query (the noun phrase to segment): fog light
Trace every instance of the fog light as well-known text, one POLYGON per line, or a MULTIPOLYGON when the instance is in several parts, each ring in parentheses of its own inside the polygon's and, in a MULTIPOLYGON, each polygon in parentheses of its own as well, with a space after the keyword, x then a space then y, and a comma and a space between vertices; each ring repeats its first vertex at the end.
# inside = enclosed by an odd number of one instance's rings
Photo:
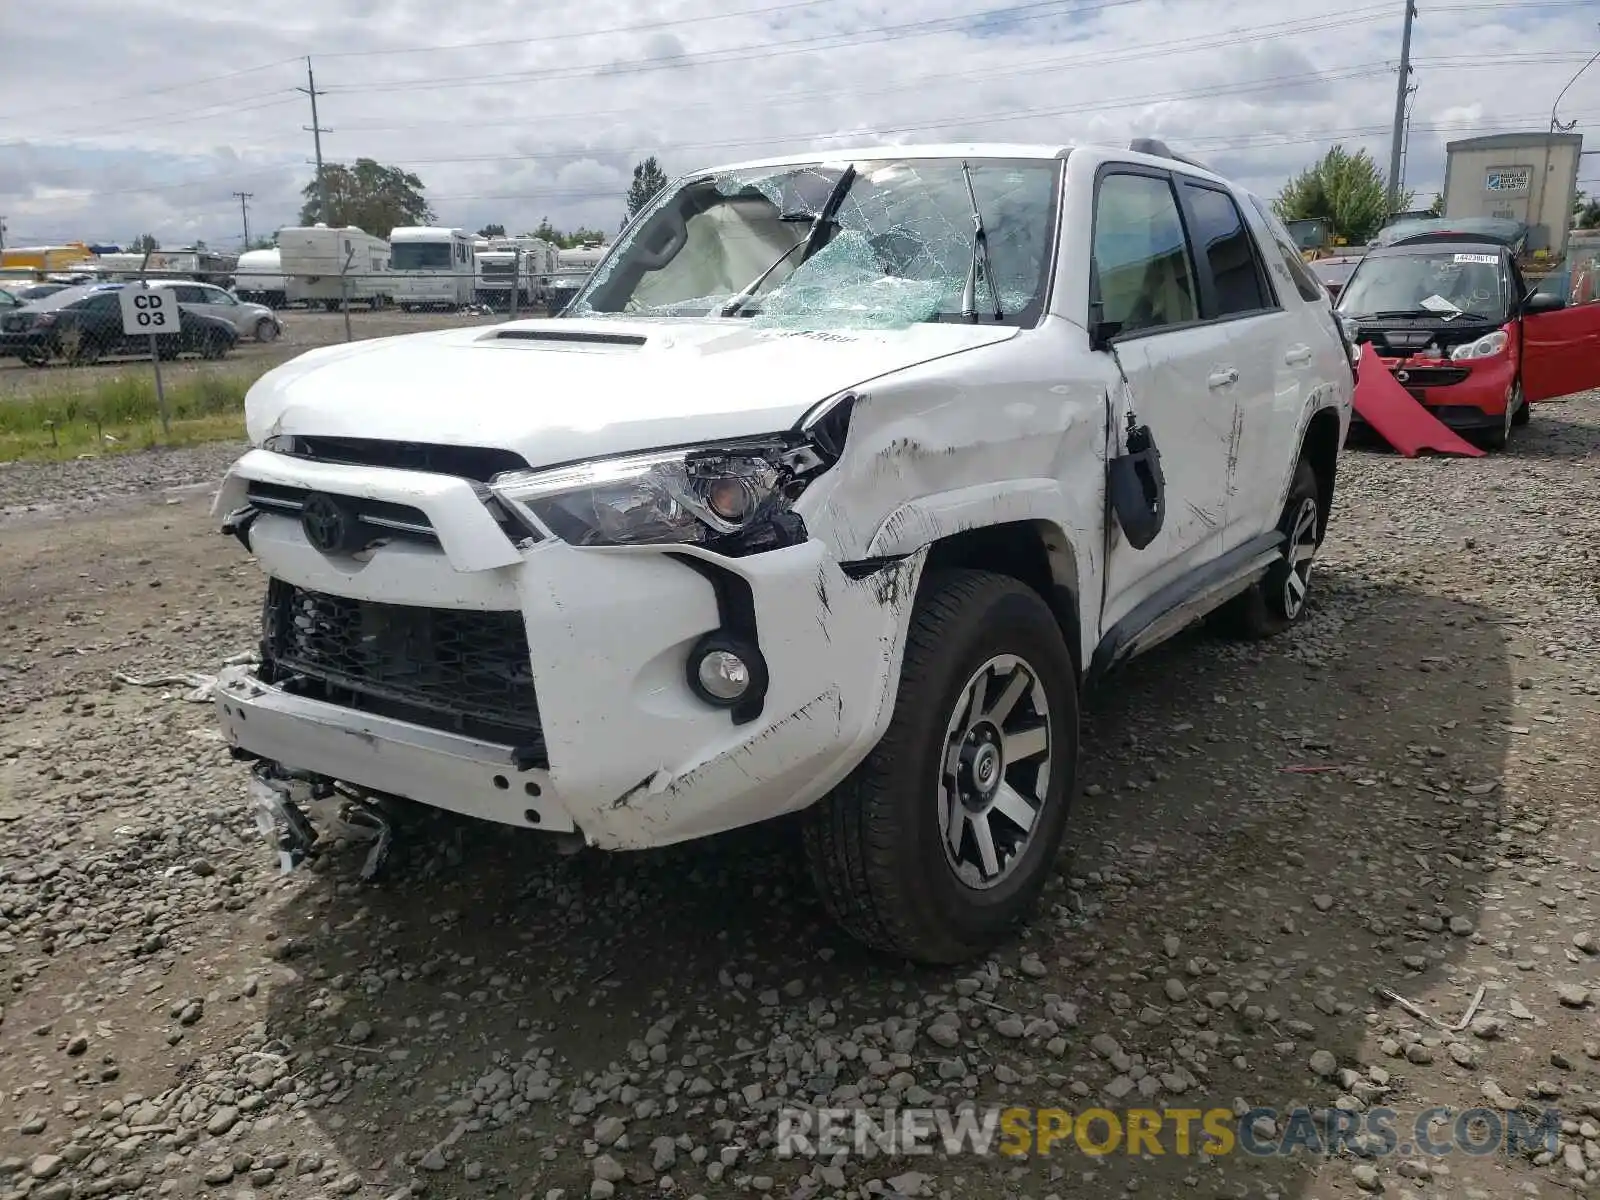
POLYGON ((732 651, 723 649, 714 649, 702 657, 697 666, 697 677, 702 688, 711 696, 719 700, 730 702, 736 701, 748 691, 751 679, 751 673, 745 661, 732 651))
POLYGON ((704 635, 691 650, 686 661, 686 683, 698 698, 711 705, 732 710, 737 723, 758 713, 767 688, 767 668, 759 649, 751 642, 719 630, 704 635))

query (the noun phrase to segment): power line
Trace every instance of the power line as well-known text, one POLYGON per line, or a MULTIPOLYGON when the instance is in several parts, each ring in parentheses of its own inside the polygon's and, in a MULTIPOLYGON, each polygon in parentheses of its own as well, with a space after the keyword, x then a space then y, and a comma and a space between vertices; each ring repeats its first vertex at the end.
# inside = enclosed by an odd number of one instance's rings
POLYGON ((1075 16, 1144 3, 1149 0, 1101 0, 1091 5, 1060 9, 1069 0, 1034 0, 1028 3, 961 16, 868 27, 849 31, 663 56, 633 64, 595 63, 546 69, 333 86, 329 91, 369 94, 470 87, 485 83, 531 82, 603 73, 608 76, 633 75, 687 65, 707 65, 721 62, 763 60, 824 49, 880 43, 959 31, 965 26, 991 18, 1019 23, 1055 17, 1075 16))

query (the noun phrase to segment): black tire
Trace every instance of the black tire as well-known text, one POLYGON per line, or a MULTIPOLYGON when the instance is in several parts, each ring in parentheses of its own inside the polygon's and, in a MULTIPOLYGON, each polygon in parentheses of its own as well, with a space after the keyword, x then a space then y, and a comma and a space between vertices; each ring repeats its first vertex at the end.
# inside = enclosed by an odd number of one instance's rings
POLYGON ((275 341, 278 335, 278 328, 275 322, 267 318, 262 318, 255 326, 254 334, 256 342, 265 343, 275 341))
MULTIPOLYGON (((869 947, 926 964, 958 964, 984 953, 1029 915, 1053 869, 1075 791, 1078 744, 1078 686, 1073 660, 1052 611, 1032 589, 1009 577, 975 570, 932 573, 923 583, 911 620, 894 713, 882 740, 842 784, 805 814, 804 842, 813 878, 825 909, 845 930, 869 947), (1030 837, 1015 856, 1015 866, 986 891, 968 885, 950 862, 941 807, 949 725, 965 699, 969 682, 997 656, 1019 656, 1042 689, 1049 712, 1033 729, 1049 731, 1043 759, 1050 768, 1030 837)), ((967 825, 955 841, 965 846, 967 825)))
POLYGON ((1308 608, 1312 558, 1303 560, 1303 570, 1297 570, 1289 556, 1297 531, 1301 530, 1300 542, 1304 542, 1304 522, 1308 513, 1316 512, 1310 531, 1312 556, 1320 548, 1324 534, 1321 516, 1321 501, 1316 474, 1307 460, 1302 458, 1297 465, 1277 528, 1285 543, 1284 552, 1261 579, 1226 605, 1219 614, 1225 627, 1235 635, 1250 640, 1259 640, 1279 635, 1302 620, 1308 608), (1291 574, 1297 576, 1302 586, 1302 593, 1297 604, 1290 583, 1291 574))
POLYGON ((1519 379, 1516 385, 1516 399, 1518 406, 1512 421, 1513 428, 1525 426, 1529 423, 1531 416, 1531 405, 1527 402, 1519 379))

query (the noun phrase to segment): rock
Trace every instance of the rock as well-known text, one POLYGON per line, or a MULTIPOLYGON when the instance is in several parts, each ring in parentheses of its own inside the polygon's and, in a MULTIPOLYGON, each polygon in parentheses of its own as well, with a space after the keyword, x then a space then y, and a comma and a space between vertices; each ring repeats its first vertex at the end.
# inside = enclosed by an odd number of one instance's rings
POLYGON ((1569 984, 1558 987, 1557 992, 1558 1000, 1562 1006, 1570 1008, 1584 1008, 1590 1000, 1590 990, 1578 985, 1569 984))
POLYGON ((601 1147, 610 1147, 616 1144, 626 1131, 626 1123, 618 1118, 613 1116, 604 1118, 595 1124, 594 1139, 601 1147))
POLYGON ((1119 1043, 1108 1034, 1100 1033, 1091 1038, 1090 1047, 1099 1056, 1109 1059, 1119 1056, 1122 1052, 1119 1043))
POLYGON ((1330 1051, 1318 1049, 1310 1057, 1309 1066, 1314 1075, 1324 1078, 1332 1078, 1338 1071, 1338 1064, 1337 1059, 1330 1051))
POLYGON ((32 1178, 39 1180, 47 1180, 52 1179, 61 1172, 65 1165, 65 1161, 61 1156, 52 1154, 42 1154, 35 1157, 29 1165, 29 1173, 32 1178))
POLYGON ((1406 1047, 1405 1054, 1406 1060, 1415 1065, 1424 1065, 1431 1064, 1434 1060, 1433 1051, 1421 1043, 1412 1043, 1406 1047))
POLYGON ((1188 989, 1177 977, 1169 977, 1164 983, 1164 991, 1169 1001, 1179 1004, 1188 998, 1188 989))
POLYGON ((373 1035, 373 1028, 371 1024, 363 1020, 358 1020, 351 1025, 347 1034, 348 1041, 355 1045, 362 1045, 369 1041, 373 1035))
POLYGON ((476 1181, 482 1178, 484 1171, 482 1163, 476 1161, 472 1161, 465 1164, 463 1168, 463 1176, 468 1181, 476 1181))
POLYGON ((1471 1069, 1477 1066, 1477 1057, 1471 1047, 1464 1043, 1454 1041, 1448 1048, 1449 1057, 1456 1065, 1466 1069, 1471 1069))
POLYGON ((78 1034, 70 1039, 66 1046, 66 1053, 70 1056, 77 1057, 83 1055, 89 1047, 89 1040, 86 1035, 78 1034))
POLYGON ((231 1163, 224 1162, 209 1167, 202 1176, 204 1182, 212 1186, 220 1186, 231 1181, 235 1174, 231 1163))
POLYGON ((1315 908, 1322 912, 1328 912, 1334 905, 1334 900, 1332 896, 1327 894, 1319 894, 1312 897, 1312 903, 1315 908))
POLYGON ((1002 1037, 1013 1040, 1023 1038, 1026 1028, 1021 1018, 1014 1015, 1008 1015, 995 1024, 995 1031, 1002 1037))
POLYGON ((925 1032, 929 1039, 939 1046, 947 1049, 959 1046, 961 1039, 961 1029, 959 1015, 952 1013, 942 1013, 925 1028, 925 1032))
POLYGON ((1586 954, 1593 955, 1600 954, 1600 942, 1592 932, 1584 931, 1573 936, 1572 943, 1576 948, 1586 954))
POLYGON ((19 1125, 19 1133, 26 1136, 31 1136, 43 1133, 47 1126, 47 1118, 41 1114, 31 1112, 19 1125))
POLYGON ((1023 955, 1019 963, 1019 968, 1024 975, 1035 978, 1043 978, 1047 973, 1047 969, 1038 956, 1034 954, 1023 955))
POLYGON ((596 1180, 611 1183, 622 1182, 626 1177, 626 1171, 617 1160, 608 1154, 600 1154, 591 1163, 592 1176, 596 1180))
POLYGON ((237 1107, 225 1106, 215 1111, 207 1122, 205 1131, 212 1136, 220 1136, 229 1132, 237 1123, 240 1117, 240 1112, 237 1107))
POLYGON ((1474 932, 1474 926, 1470 920, 1460 916, 1450 918, 1449 927, 1451 933, 1458 936, 1468 936, 1474 932))
POLYGON ((923 1173, 912 1171, 890 1178, 887 1182, 890 1189, 894 1192, 906 1197, 915 1197, 923 1195, 931 1178, 923 1173))
POLYGON ((1373 1192, 1381 1191, 1383 1186, 1376 1168, 1369 1163, 1359 1163, 1351 1168, 1351 1176, 1357 1186, 1366 1191, 1373 1192))
POLYGON ((422 1170, 435 1173, 445 1171, 448 1167, 448 1162, 440 1147, 435 1146, 425 1154, 418 1164, 422 1170))
POLYGON ((615 1184, 609 1180, 597 1178, 591 1181, 589 1192, 590 1200, 609 1200, 617 1194, 615 1184))
POLYGON ((1470 1030, 1473 1035, 1484 1040, 1494 1040, 1500 1037, 1504 1030, 1504 1022, 1498 1017, 1491 1015, 1478 1016, 1471 1024, 1470 1030))

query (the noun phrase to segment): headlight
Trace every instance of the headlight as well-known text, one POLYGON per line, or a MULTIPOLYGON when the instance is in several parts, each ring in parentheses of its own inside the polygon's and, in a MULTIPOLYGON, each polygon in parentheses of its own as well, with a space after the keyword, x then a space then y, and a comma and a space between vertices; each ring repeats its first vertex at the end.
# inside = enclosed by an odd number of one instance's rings
POLYGON ((1491 357, 1504 351, 1509 341, 1508 334, 1503 330, 1496 330, 1468 344, 1458 346, 1451 351, 1450 356, 1451 361, 1491 357))
POLYGON ((503 472, 490 480, 490 489, 504 504, 569 544, 587 546, 695 544, 738 552, 791 542, 804 536, 798 519, 788 510, 814 474, 828 463, 810 444, 773 440, 709 446, 602 459, 549 470, 503 472))

